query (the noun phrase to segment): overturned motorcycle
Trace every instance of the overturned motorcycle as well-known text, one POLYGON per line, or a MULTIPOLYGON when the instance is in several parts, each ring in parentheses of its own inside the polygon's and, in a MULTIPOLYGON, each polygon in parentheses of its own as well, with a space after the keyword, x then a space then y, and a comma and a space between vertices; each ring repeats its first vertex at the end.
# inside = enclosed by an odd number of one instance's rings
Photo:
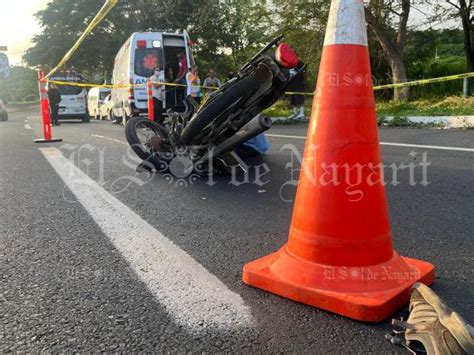
POLYGON ((279 36, 272 41, 245 64, 235 77, 223 84, 219 89, 212 93, 204 104, 198 109, 192 99, 185 99, 186 110, 180 113, 169 110, 162 125, 143 117, 133 117, 127 122, 125 130, 126 139, 134 151, 144 162, 139 166, 148 170, 154 169, 160 172, 170 171, 185 177, 192 172, 204 173, 228 172, 234 166, 242 166, 240 158, 232 152, 243 143, 269 129, 272 122, 270 118, 262 114, 263 110, 271 106, 286 90, 293 80, 305 67, 290 46, 280 42, 283 36, 279 36), (276 47, 275 52, 268 53, 272 47, 276 47))

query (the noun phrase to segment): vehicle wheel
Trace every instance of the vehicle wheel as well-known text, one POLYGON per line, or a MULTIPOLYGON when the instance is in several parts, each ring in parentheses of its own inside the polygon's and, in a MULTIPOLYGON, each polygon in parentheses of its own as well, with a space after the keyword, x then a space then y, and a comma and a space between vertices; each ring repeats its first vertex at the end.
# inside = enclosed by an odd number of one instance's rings
POLYGON ((115 115, 112 109, 111 109, 108 116, 109 120, 114 124, 121 124, 122 122, 122 118, 115 115))
POLYGON ((82 118, 82 122, 85 123, 89 123, 90 121, 90 116, 86 113, 82 118))
POLYGON ((257 90, 259 83, 255 77, 249 76, 239 81, 233 85, 216 97, 200 112, 193 118, 183 130, 180 136, 180 142, 186 145, 191 143, 195 136, 199 133, 219 115, 224 110, 237 100, 241 98, 249 97, 251 95, 257 90))
POLYGON ((166 129, 153 121, 151 121, 144 117, 132 117, 127 122, 125 126, 125 136, 129 144, 135 153, 143 160, 151 163, 156 167, 158 167, 160 163, 160 158, 166 159, 170 157, 170 153, 168 153, 167 134, 166 129))

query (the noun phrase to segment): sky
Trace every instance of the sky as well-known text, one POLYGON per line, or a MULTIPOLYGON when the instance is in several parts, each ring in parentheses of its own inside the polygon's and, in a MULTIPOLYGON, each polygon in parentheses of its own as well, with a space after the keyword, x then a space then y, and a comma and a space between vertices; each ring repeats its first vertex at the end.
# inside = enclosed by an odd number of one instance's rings
POLYGON ((33 15, 39 10, 43 9, 50 0, 8 0, 8 6, 4 5, 7 1, 0 1, 0 46, 8 45, 7 55, 11 64, 20 64, 23 53, 30 45, 30 40, 35 34, 39 32, 40 28, 33 15))

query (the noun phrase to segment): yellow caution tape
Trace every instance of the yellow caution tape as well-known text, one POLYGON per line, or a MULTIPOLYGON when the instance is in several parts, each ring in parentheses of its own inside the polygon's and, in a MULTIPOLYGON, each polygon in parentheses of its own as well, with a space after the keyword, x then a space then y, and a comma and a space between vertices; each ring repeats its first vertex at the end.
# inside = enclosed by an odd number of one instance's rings
MULTIPOLYGON (((46 80, 46 82, 51 83, 58 85, 65 85, 83 87, 88 87, 111 88, 121 88, 142 87, 146 87, 148 83, 132 84, 100 84, 82 83, 65 81, 51 80, 46 80)), ((170 82, 151 82, 152 85, 159 85, 175 87, 185 87, 188 85, 183 84, 179 84, 170 82)), ((201 86, 194 86, 192 87, 197 87, 207 89, 217 90, 217 87, 201 86)))
POLYGON ((106 2, 99 11, 72 47, 65 55, 57 65, 46 75, 44 79, 48 79, 51 75, 64 65, 71 57, 83 41, 90 33, 105 17, 112 8, 117 4, 118 0, 107 0, 106 2))
MULTIPOLYGON (((151 84, 154 85, 158 85, 180 87, 187 87, 187 85, 185 84, 180 84, 169 82, 153 82, 152 80, 151 84)), ((208 89, 216 90, 219 88, 206 86, 200 85, 192 85, 193 88, 197 88, 208 89)), ((144 84, 139 84, 142 85, 144 84)))
POLYGON ((310 92, 299 92, 287 91, 289 92, 285 92, 284 94, 289 95, 306 95, 313 96, 314 94, 313 92, 309 93, 310 92))
MULTIPOLYGON (((405 87, 415 86, 441 82, 456 80, 466 78, 474 77, 474 72, 467 73, 459 74, 443 77, 433 78, 427 79, 423 79, 409 82, 393 84, 374 86, 373 89, 374 91, 377 90, 389 89, 405 87)), ((290 95, 308 95, 312 96, 315 93, 299 92, 285 92, 285 94, 290 95)))
POLYGON ((396 88, 407 87, 412 86, 423 85, 432 83, 448 81, 466 78, 474 77, 474 72, 459 74, 443 77, 427 79, 418 80, 409 82, 393 84, 384 85, 376 86, 372 89, 377 90, 396 88))
MULTIPOLYGON (((383 85, 373 87, 373 90, 378 90, 414 86, 456 80, 466 78, 474 77, 474 72, 467 73, 459 74, 444 77, 425 79, 402 83, 383 85)), ((47 82, 54 83, 58 85, 65 85, 85 87, 115 88, 141 87, 145 87, 148 83, 134 84, 98 84, 80 83, 60 81, 51 80, 47 80, 47 82)), ((180 87, 185 87, 187 85, 168 82, 152 82, 153 85, 158 85, 180 87)), ((291 95, 306 95, 313 96, 315 93, 289 91, 284 94, 291 95)), ((218 88, 205 86, 195 86, 200 88, 216 90, 218 88)))
POLYGON ((94 87, 109 88, 113 88, 115 87, 120 88, 125 87, 129 87, 129 85, 121 85, 105 84, 97 85, 99 84, 81 83, 64 81, 50 80, 46 80, 46 82, 58 85, 65 85, 81 87, 94 87))

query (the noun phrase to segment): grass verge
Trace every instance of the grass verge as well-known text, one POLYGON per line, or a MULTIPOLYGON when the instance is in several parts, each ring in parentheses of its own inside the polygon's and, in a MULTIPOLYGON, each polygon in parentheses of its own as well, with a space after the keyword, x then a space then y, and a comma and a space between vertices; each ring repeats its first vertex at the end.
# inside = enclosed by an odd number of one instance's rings
MULTIPOLYGON (((378 117, 381 118, 388 116, 402 117, 407 116, 461 116, 474 115, 474 97, 465 98, 456 96, 441 98, 417 100, 411 102, 397 103, 391 101, 379 102, 376 103, 376 109, 378 117)), ((279 100, 271 107, 264 112, 271 117, 287 117, 291 115, 291 107, 288 100, 279 100)), ((305 113, 308 117, 311 111, 312 97, 307 97, 305 104, 305 113)))
POLYGON ((458 116, 474 115, 474 97, 465 98, 456 96, 452 96, 444 98, 417 100, 416 101, 400 103, 390 102, 381 102, 377 103, 377 112, 378 116, 458 116))
POLYGON ((39 105, 39 101, 37 99, 37 101, 19 102, 10 102, 7 104, 5 105, 9 108, 11 108, 27 106, 36 104, 39 105))

